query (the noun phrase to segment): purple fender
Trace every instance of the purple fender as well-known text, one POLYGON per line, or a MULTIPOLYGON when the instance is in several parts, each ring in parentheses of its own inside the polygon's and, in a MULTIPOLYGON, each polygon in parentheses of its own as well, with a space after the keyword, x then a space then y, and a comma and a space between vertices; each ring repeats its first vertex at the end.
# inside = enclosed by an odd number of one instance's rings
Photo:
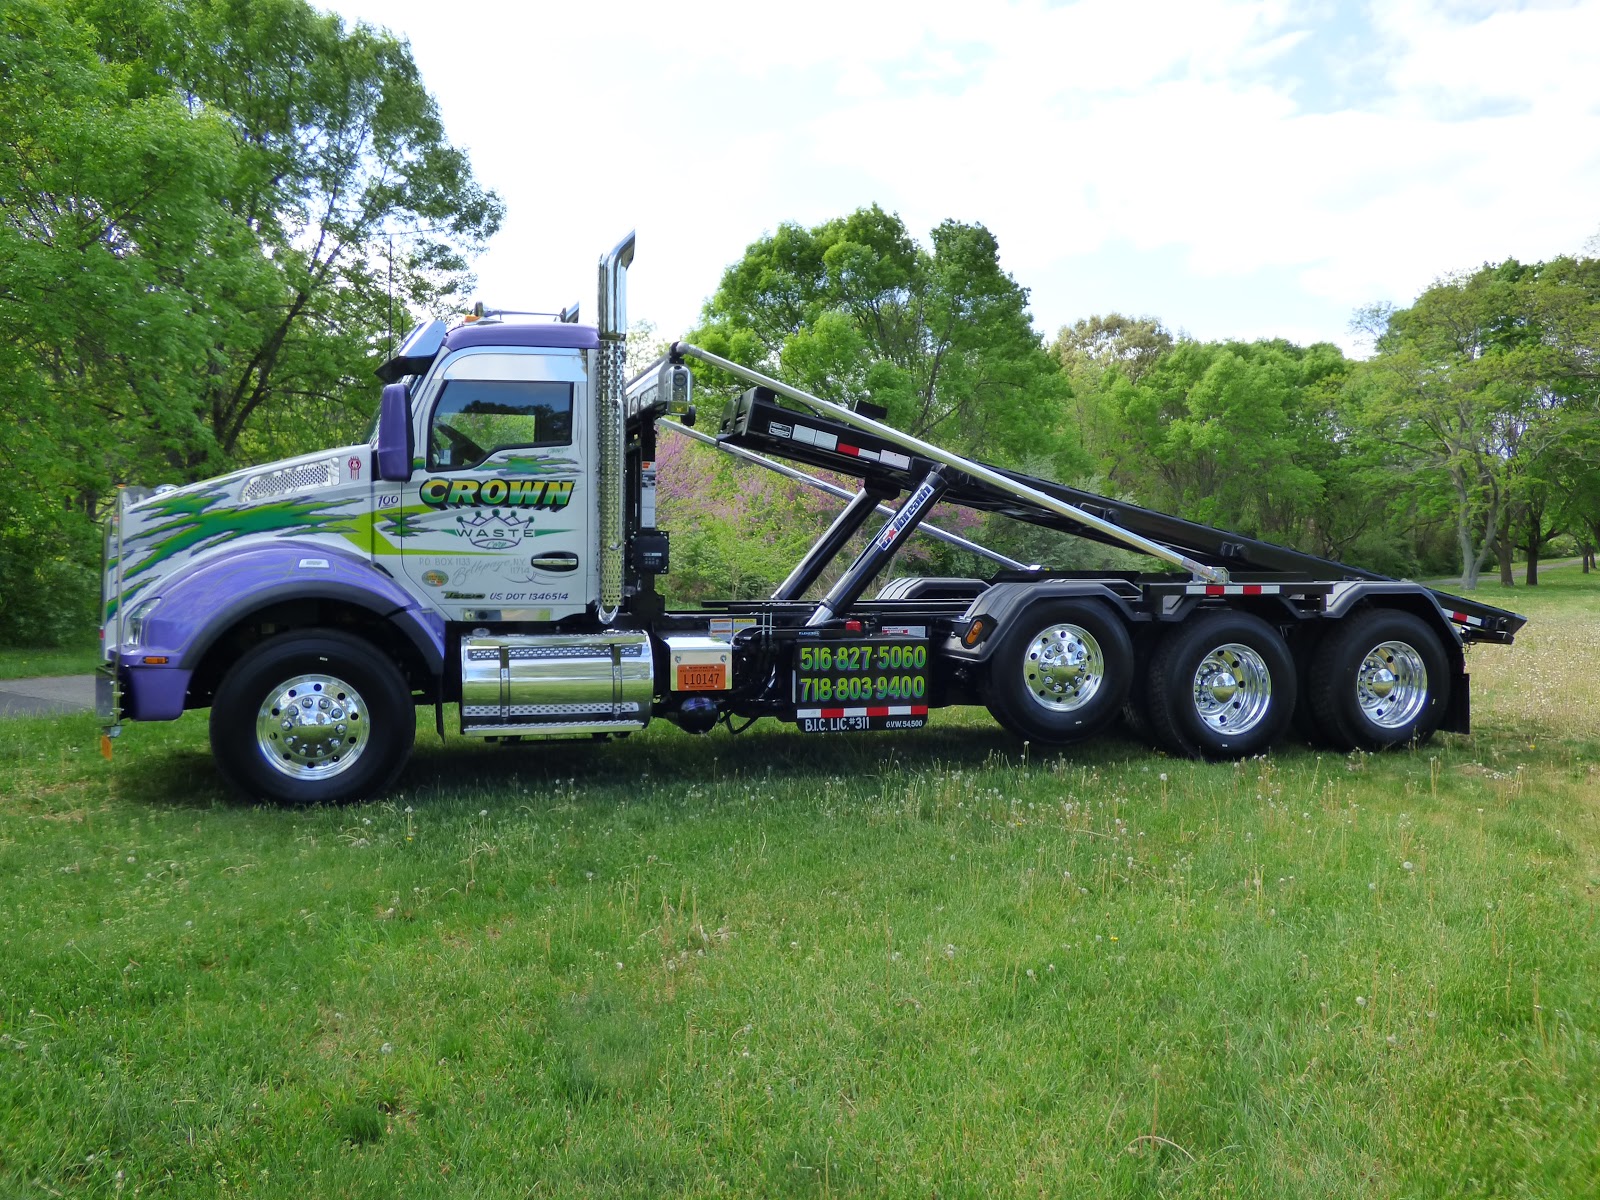
POLYGON ((139 720, 175 719, 182 712, 189 679, 218 637, 252 612, 291 599, 328 599, 348 603, 388 620, 404 633, 436 676, 443 668, 444 620, 423 608, 391 578, 363 558, 321 545, 287 541, 241 549, 195 563, 159 586, 160 601, 147 620, 142 646, 118 654, 129 689, 128 715, 139 720), (147 656, 166 656, 169 666, 148 666, 142 661, 147 656))

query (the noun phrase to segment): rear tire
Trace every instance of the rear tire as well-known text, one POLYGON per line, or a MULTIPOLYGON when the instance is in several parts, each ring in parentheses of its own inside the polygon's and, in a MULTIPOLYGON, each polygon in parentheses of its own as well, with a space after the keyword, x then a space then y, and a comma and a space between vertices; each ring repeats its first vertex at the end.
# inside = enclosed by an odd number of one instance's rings
POLYGON ((244 654, 218 685, 211 710, 210 731, 213 754, 222 773, 237 790, 249 797, 296 805, 342 802, 386 791, 406 762, 414 744, 416 719, 408 684, 394 664, 367 641, 330 629, 289 632, 260 643, 244 654))
POLYGON ((1148 679, 1149 709, 1153 729, 1163 748, 1185 757, 1240 758, 1264 751, 1280 738, 1292 719, 1296 696, 1296 674, 1291 654, 1282 636, 1269 623, 1249 613, 1222 611, 1197 617, 1192 623, 1172 629, 1152 657, 1148 679))
POLYGON ((1025 740, 1065 745, 1099 732, 1118 717, 1131 685, 1135 660, 1130 636, 1121 619, 1099 602, 1079 600, 1037 601, 1011 620, 1000 635, 987 662, 982 690, 984 702, 1001 725, 1025 740))
POLYGON ((1349 617, 1326 637, 1313 659, 1309 691, 1311 710, 1322 733, 1341 750, 1376 750, 1426 740, 1436 730, 1448 710, 1452 679, 1449 661, 1438 633, 1419 617, 1403 611, 1375 609, 1349 617))

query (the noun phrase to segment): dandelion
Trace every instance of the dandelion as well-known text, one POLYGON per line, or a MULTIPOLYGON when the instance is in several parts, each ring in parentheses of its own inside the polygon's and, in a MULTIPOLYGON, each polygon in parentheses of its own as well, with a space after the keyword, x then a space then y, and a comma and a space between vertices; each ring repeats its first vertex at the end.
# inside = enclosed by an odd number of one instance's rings
POLYGON ((1056 969, 1054 962, 1048 964, 1046 969, 1048 973, 1053 973, 1056 969))
POLYGON ((1355 999, 1356 1006, 1364 1008, 1367 1004, 1367 998, 1362 995, 1357 995, 1355 999))
POLYGON ((128 855, 126 861, 131 864, 137 862, 136 856, 128 855))
POLYGON ((1370 892, 1376 890, 1376 882, 1369 882, 1368 887, 1370 892))
POLYGON ((480 809, 479 816, 482 817, 488 817, 488 811, 485 807, 485 809, 480 809))
POLYGON ((615 964, 615 968, 620 971, 624 969, 624 963, 618 960, 615 964))
POLYGON ((404 811, 406 815, 410 815, 414 811, 412 807, 408 805, 404 811))
POLYGON ((1405 860, 1402 865, 1404 870, 1410 872, 1414 870, 1414 864, 1409 860, 1405 860))
POLYGON ((1115 942, 1119 940, 1118 935, 1110 935, 1110 941, 1115 942))
POLYGON ((392 1054, 394 1049, 392 1043, 384 1042, 379 1049, 382 1054, 392 1054))
POLYGON ((947 959, 951 960, 955 957, 956 947, 952 944, 947 944, 944 949, 944 954, 947 959))
POLYGON ((1026 977, 1031 980, 1036 978, 1036 974, 1034 969, 1030 968, 1026 970, 1026 977))
POLYGON ((1164 783, 1168 782, 1169 775, 1165 772, 1162 772, 1159 777, 1160 781, 1164 783))

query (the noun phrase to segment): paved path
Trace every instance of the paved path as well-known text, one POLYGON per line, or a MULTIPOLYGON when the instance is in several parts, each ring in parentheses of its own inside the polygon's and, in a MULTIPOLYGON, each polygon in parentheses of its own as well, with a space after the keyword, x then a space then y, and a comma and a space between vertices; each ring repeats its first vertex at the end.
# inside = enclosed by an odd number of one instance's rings
POLYGON ((49 677, 9 680, 0 680, 0 716, 29 716, 92 711, 95 705, 95 677, 91 675, 49 677))

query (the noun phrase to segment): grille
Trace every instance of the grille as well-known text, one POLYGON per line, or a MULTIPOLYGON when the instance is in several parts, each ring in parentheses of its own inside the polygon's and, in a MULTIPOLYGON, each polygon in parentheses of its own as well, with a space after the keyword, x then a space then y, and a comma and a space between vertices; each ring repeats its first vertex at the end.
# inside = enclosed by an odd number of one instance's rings
POLYGON ((245 484, 241 493, 242 502, 251 502, 313 489, 336 486, 340 479, 338 459, 330 458, 314 463, 302 464, 252 476, 245 484))

